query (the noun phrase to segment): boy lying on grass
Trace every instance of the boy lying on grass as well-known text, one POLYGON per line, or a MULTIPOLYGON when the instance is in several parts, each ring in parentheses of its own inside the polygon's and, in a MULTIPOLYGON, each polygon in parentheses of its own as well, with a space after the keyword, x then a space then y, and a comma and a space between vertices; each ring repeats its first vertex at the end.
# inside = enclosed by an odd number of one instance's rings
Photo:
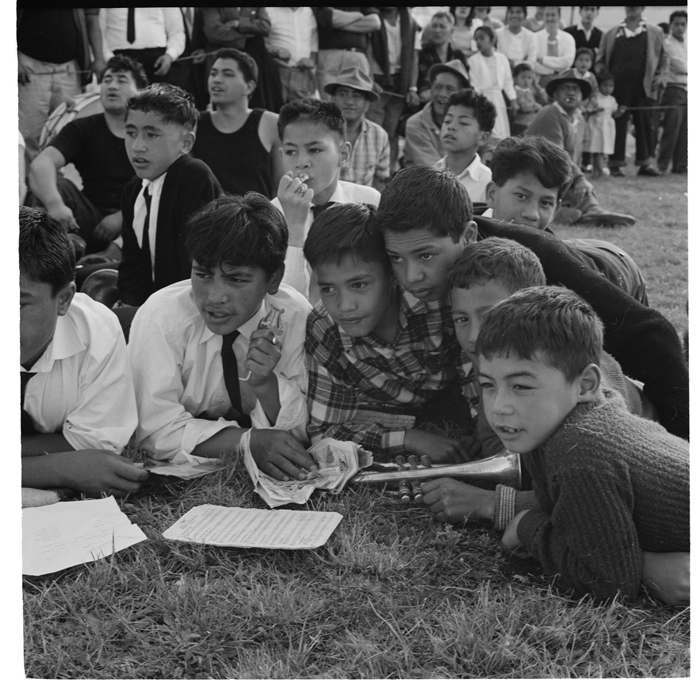
POLYGON ((311 305, 294 289, 281 284, 288 234, 283 214, 259 193, 242 196, 223 196, 205 205, 186 223, 187 247, 192 263, 191 279, 180 281, 152 294, 134 317, 128 348, 134 376, 139 417, 135 440, 156 459, 198 463, 197 457, 218 458, 222 452, 237 450, 244 434, 250 432, 250 450, 258 466, 276 479, 298 478, 316 465, 304 448, 306 420, 304 342, 306 319, 311 305), (281 338, 259 324, 272 308, 281 309, 281 338))
POLYGON ((424 419, 450 414, 457 423, 469 419, 468 412, 459 412, 460 400, 457 379, 461 352, 449 322, 449 311, 442 302, 423 303, 395 283, 381 232, 376 224, 374 207, 357 204, 339 204, 328 209, 313 222, 304 246, 304 254, 316 277, 322 302, 312 310, 307 323, 306 349, 309 374, 308 397, 309 422, 307 430, 312 441, 328 437, 357 442, 368 450, 426 455, 437 462, 463 462, 470 459, 467 447, 456 440, 416 428, 424 419))
POLYGON ((689 445, 656 423, 630 414, 618 394, 601 384, 602 324, 591 307, 569 290, 559 287, 534 287, 519 291, 494 307, 486 315, 475 346, 485 414, 489 424, 509 450, 520 454, 533 481, 536 504, 517 513, 505 530, 502 541, 509 550, 533 556, 554 579, 557 587, 602 599, 636 597, 644 578, 644 552, 672 554, 688 564, 690 541, 689 496, 689 445))

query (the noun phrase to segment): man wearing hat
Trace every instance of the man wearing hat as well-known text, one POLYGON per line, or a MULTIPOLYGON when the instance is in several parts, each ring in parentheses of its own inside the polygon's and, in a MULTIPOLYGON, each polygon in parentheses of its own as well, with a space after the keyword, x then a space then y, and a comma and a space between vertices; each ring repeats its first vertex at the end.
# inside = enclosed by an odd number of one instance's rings
POLYGON ((555 101, 550 105, 543 107, 526 130, 525 135, 541 135, 566 151, 571 159, 574 178, 571 187, 562 200, 563 204, 554 221, 594 226, 629 226, 635 223, 634 217, 625 214, 608 212, 600 207, 593 187, 575 162, 580 156, 583 139, 583 126, 581 118, 576 118, 575 114, 582 101, 591 95, 591 86, 587 81, 577 78, 571 68, 563 72, 547 83, 546 92, 555 101), (580 218, 577 212, 572 213, 572 208, 580 212, 580 218))
POLYGON ((340 72, 334 80, 324 86, 324 90, 341 111, 347 125, 347 140, 352 144, 352 151, 348 166, 341 169, 340 180, 374 187, 380 191, 391 176, 389 138, 387 132, 379 125, 369 120, 365 116, 371 104, 377 101, 379 96, 374 90, 371 78, 358 67, 351 67, 340 72))
POLYGON ((445 63, 432 65, 428 74, 432 97, 422 110, 409 118, 406 125, 405 166, 423 165, 432 166, 445 155, 440 139, 440 131, 447 109, 450 96, 462 89, 470 87, 467 70, 461 60, 455 59, 445 63))

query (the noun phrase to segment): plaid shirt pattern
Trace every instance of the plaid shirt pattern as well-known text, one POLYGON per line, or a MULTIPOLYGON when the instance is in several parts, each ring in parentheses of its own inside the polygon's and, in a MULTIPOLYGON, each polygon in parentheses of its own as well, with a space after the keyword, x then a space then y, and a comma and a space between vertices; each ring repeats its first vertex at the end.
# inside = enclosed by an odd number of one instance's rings
POLYGON ((309 417, 307 431, 311 440, 328 437, 355 442, 372 451, 403 451, 405 430, 385 426, 377 422, 358 421, 355 416, 361 411, 378 411, 385 414, 415 415, 418 408, 460 375, 459 369, 461 349, 456 338, 448 299, 425 304, 404 291, 400 299, 398 329, 392 346, 374 335, 352 338, 337 326, 321 305, 313 309, 307 321, 306 353, 309 380, 307 401, 309 417))
POLYGON ((360 133, 354 144, 348 167, 341 168, 340 179, 346 181, 368 186, 372 186, 375 178, 386 181, 390 178, 390 146, 387 132, 379 125, 364 118, 360 133))

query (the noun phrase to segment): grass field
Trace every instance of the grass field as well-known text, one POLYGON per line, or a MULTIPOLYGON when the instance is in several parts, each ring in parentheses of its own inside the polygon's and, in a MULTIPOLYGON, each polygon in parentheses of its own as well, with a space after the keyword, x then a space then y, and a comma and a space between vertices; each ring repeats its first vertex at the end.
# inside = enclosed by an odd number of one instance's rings
MULTIPOLYGON (((472 524, 460 528, 436 524, 422 506, 404 506, 376 492, 350 490, 338 496, 316 495, 307 508, 340 512, 344 518, 326 546, 314 551, 295 552, 229 549, 184 544, 163 539, 161 533, 196 504, 209 503, 227 506, 265 507, 252 490, 241 462, 233 456, 225 470, 188 483, 149 487, 121 504, 123 510, 146 534, 149 540, 98 562, 39 578, 24 578, 25 662, 27 677, 71 679, 96 678, 250 678, 401 678, 688 677, 690 672, 690 613, 662 606, 644 595, 632 603, 598 605, 586 599, 578 601, 552 591, 534 563, 510 558, 501 547, 499 536, 489 527, 472 524)), ((637 260, 647 278, 650 302, 668 316, 680 332, 686 327, 687 269, 686 177, 608 179, 597 184, 602 204, 638 216, 636 227, 616 230, 560 230, 560 236, 595 236, 619 244, 637 260)))

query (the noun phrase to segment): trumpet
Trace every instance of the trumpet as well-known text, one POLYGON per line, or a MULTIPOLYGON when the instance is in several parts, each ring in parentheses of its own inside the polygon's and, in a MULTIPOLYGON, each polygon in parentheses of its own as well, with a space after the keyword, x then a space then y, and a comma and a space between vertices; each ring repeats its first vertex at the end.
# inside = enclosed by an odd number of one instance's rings
MULTIPOLYGON (((350 479, 350 483, 381 485, 398 482, 400 486, 399 495, 403 503, 412 500, 407 493, 407 482, 414 482, 443 477, 450 477, 467 480, 481 480, 513 487, 518 490, 521 486, 520 454, 510 453, 505 450, 495 455, 481 460, 459 464, 441 464, 430 467, 419 466, 415 468, 407 469, 396 463, 373 463, 371 470, 362 471, 350 479)), ((413 488, 412 498, 418 502, 416 489, 413 488)))

